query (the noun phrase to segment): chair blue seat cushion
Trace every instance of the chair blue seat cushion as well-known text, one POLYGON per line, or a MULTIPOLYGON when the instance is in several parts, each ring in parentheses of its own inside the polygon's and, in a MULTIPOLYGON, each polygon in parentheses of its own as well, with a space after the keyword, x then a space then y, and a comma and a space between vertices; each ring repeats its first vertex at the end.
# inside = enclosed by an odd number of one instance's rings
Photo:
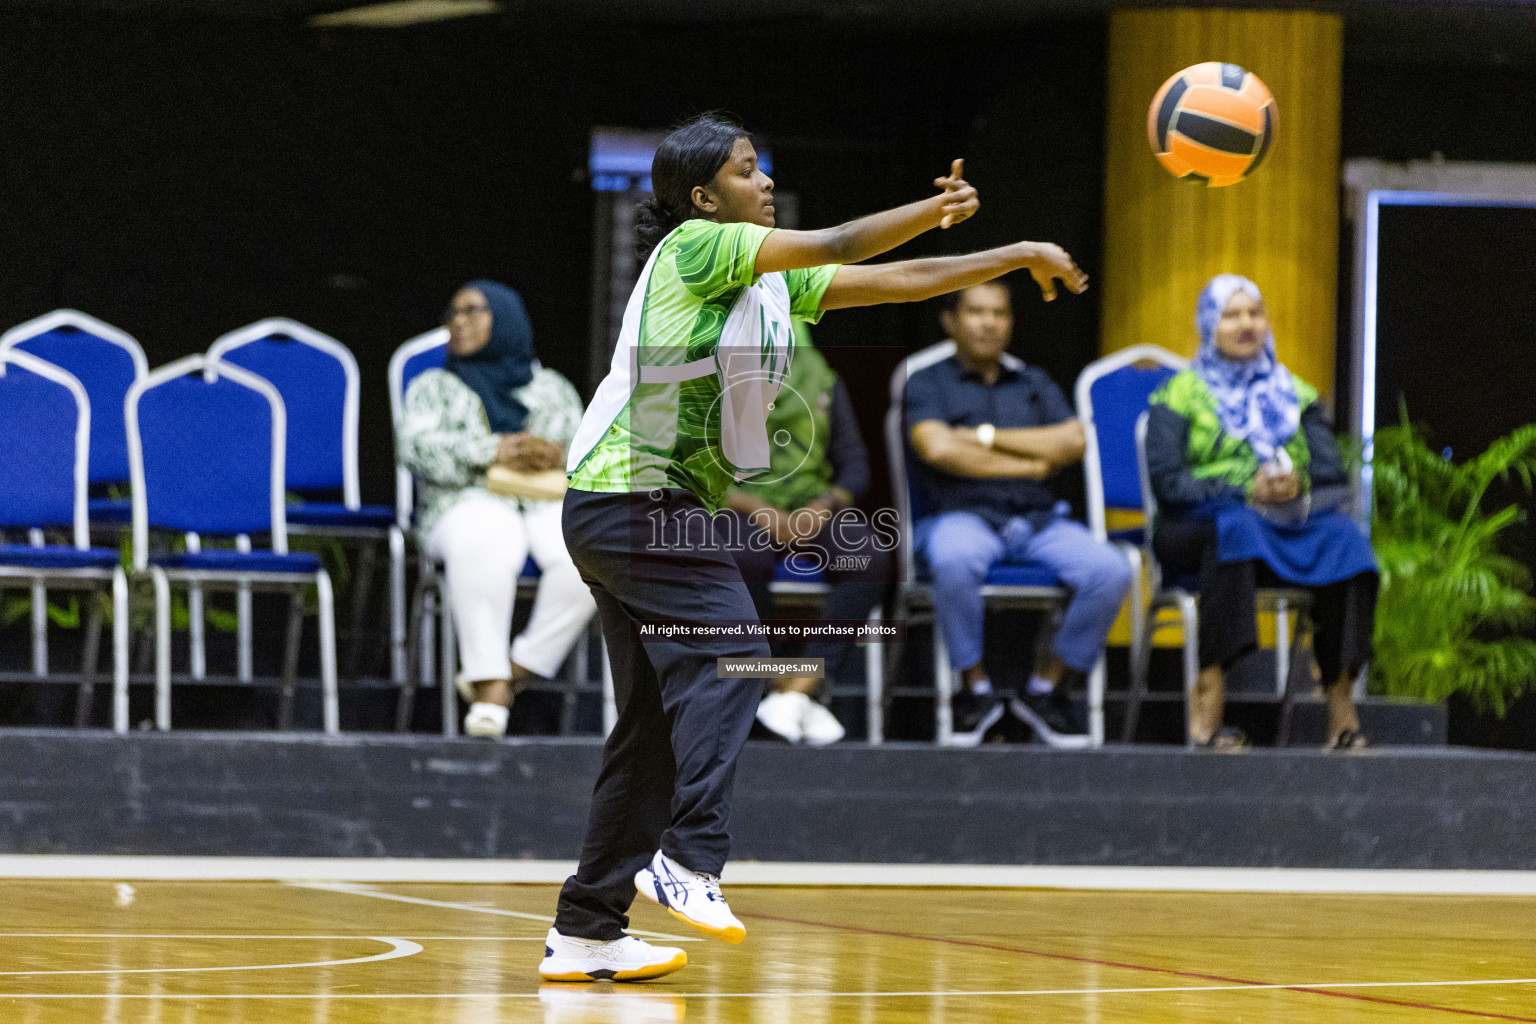
MULTIPOLYGON (((994 563, 989 569, 983 583, 988 586, 1059 587, 1063 585, 1058 575, 1048 567, 1039 563, 1012 564, 1008 563, 994 563)), ((919 563, 918 573, 919 581, 926 584, 932 582, 931 574, 925 565, 919 563)))
POLYGON ((386 529, 395 522, 396 512, 393 507, 380 505, 364 505, 357 509, 350 509, 341 503, 303 502, 287 505, 286 519, 291 524, 320 527, 357 527, 386 529))
POLYGON ((225 572, 250 572, 300 574, 313 574, 321 568, 320 556, 306 552, 297 552, 284 555, 262 550, 247 553, 226 549, 217 549, 197 553, 151 554, 149 564, 167 569, 225 572))
POLYGON ((47 546, 40 548, 17 544, 0 544, 0 565, 33 569, 53 569, 112 568, 120 563, 121 555, 116 549, 104 548, 93 548, 83 551, 67 546, 47 546))
POLYGON ((820 584, 824 581, 822 571, 818 568, 808 567, 807 571, 798 571, 789 561, 785 560, 775 563, 773 582, 820 584))
POLYGON ((132 519, 132 499, 122 498, 94 498, 88 500, 88 518, 93 523, 116 524, 130 524, 132 519))
POLYGON ((1037 563, 1020 564, 998 563, 989 568, 984 585, 993 586, 1054 587, 1062 586, 1059 576, 1048 567, 1037 563))

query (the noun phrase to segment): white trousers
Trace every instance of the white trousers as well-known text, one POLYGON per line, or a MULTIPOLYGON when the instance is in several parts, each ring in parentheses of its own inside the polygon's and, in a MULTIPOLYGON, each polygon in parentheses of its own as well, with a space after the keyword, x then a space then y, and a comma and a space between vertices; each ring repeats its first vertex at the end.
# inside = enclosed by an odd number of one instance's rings
POLYGON ((468 681, 510 679, 512 661, 547 679, 555 674, 595 611, 595 603, 565 547, 561 527, 561 501, 530 503, 525 511, 487 492, 470 492, 442 516, 427 540, 427 552, 443 561, 458 641, 461 669, 468 681), (508 648, 518 577, 529 555, 542 571, 527 628, 508 648))

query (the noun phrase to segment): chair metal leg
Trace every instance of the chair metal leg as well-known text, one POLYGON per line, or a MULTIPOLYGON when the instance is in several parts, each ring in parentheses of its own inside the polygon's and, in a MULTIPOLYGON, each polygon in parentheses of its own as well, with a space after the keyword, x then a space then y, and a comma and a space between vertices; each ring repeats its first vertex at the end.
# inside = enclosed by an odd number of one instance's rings
POLYGON ((304 609, 304 594, 303 585, 297 585, 289 592, 289 603, 285 634, 285 640, 276 724, 277 731, 290 731, 293 726, 293 714, 304 609))
POLYGON ((162 569, 152 566, 150 570, 154 588, 155 610, 155 725, 157 730, 168 731, 171 727, 171 613, 169 581, 162 569))
POLYGON ((1276 625, 1275 692, 1278 697, 1285 696, 1290 667, 1290 637, 1289 602, 1282 598, 1277 600, 1275 613, 1276 625))
POLYGON ((1102 747, 1105 740, 1104 701, 1107 684, 1107 670, 1105 657, 1102 652, 1087 678, 1088 716, 1091 745, 1095 748, 1102 747))
POLYGON ((1148 608, 1146 612, 1145 627, 1139 642, 1133 648, 1131 655, 1131 677, 1122 731, 1122 742, 1131 743, 1135 741, 1141 708, 1147 693, 1154 636, 1161 630, 1156 620, 1158 608, 1148 608))
POLYGON ((327 572, 322 568, 316 573, 316 584, 319 600, 319 629, 323 724, 324 732, 328 735, 339 734, 339 701, 337 671, 334 596, 331 581, 327 572))
MULTIPOLYGON (((884 645, 869 637, 865 644, 867 742, 871 745, 883 744, 884 678, 884 645)), ((881 607, 870 610, 869 621, 873 626, 883 621, 881 607)))
POLYGON ((1289 667, 1281 697, 1281 707, 1277 732, 1277 746, 1288 746, 1295 695, 1304 677, 1309 683, 1312 679, 1309 666, 1304 661, 1303 639, 1306 632, 1305 610, 1298 607, 1296 628, 1289 650, 1289 667))
POLYGON ((936 701, 935 716, 937 745, 949 746, 953 738, 953 724, 951 698, 954 692, 954 679, 936 610, 933 617, 933 667, 936 701))
MULTIPOLYGON (((237 586, 237 680, 248 683, 253 680, 252 591, 249 583, 241 581, 237 586)), ((251 542, 248 535, 241 534, 236 536, 236 549, 243 553, 251 553, 251 542)))
MULTIPOLYGON (((31 609, 32 659, 33 674, 40 678, 48 677, 49 665, 47 638, 47 592, 45 583, 39 580, 31 585, 31 609)), ((34 528, 28 531, 29 544, 34 547, 41 547, 45 545, 45 538, 42 530, 34 528)))
POLYGON ((363 540, 360 545, 357 567, 352 583, 351 608, 345 659, 341 672, 353 680, 358 676, 365 641, 369 638, 366 627, 368 607, 378 560, 377 546, 371 541, 363 540))
POLYGON ((1192 696, 1196 686, 1200 669, 1199 660, 1198 635, 1199 625, 1198 608, 1194 595, 1184 594, 1178 600, 1178 607, 1183 633, 1183 670, 1186 695, 1185 707, 1186 713, 1186 736, 1189 735, 1192 696))
POLYGON ((414 707, 417 691, 427 676, 426 667, 430 656, 425 649, 430 636, 426 605, 429 598, 427 591, 428 579, 424 577, 419 579, 411 602, 405 661, 408 670, 402 683, 396 711, 396 731, 402 733, 409 732, 414 713, 414 707))
POLYGON ((82 650, 82 664, 78 689, 75 722, 76 729, 88 727, 94 700, 94 683, 98 667, 103 615, 98 593, 94 590, 86 593, 85 599, 90 603, 82 650))
MULTIPOLYGON (((1148 612, 1146 604, 1143 558, 1140 549, 1130 545, 1122 545, 1121 550, 1132 570, 1132 580, 1129 598, 1130 650, 1130 663, 1133 680, 1138 663, 1137 657, 1143 644, 1146 643, 1148 627, 1148 612)), ((1144 692, 1146 681, 1143 677, 1141 684, 1144 692)))
POLYGON ((405 544, 404 534, 398 526, 391 526, 389 534, 390 582, 390 632, 391 652, 390 661, 391 681, 397 684, 404 684, 407 676, 407 630, 405 544))
POLYGON ((458 722, 457 693, 455 682, 457 671, 455 626, 451 604, 448 598, 445 578, 439 575, 437 589, 440 630, 439 649, 439 676, 440 696, 443 715, 442 731, 444 736, 451 737, 458 735, 458 722))
POLYGON ((129 635, 129 598, 127 577, 121 566, 114 568, 112 580, 113 612, 114 671, 113 684, 113 729, 115 733, 126 734, 129 727, 128 685, 130 664, 129 635))
MULTIPOLYGON (((206 651, 204 593, 202 585, 194 581, 188 584, 190 678, 201 682, 206 676, 206 651)), ((189 531, 185 536, 186 549, 189 554, 196 554, 201 552, 200 535, 189 531)))

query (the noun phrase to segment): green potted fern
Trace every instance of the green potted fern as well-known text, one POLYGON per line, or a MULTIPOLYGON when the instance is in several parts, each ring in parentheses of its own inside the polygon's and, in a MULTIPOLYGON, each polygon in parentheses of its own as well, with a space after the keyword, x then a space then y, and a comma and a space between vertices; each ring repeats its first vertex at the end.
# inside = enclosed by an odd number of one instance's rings
POLYGON ((1459 464, 1429 448, 1422 431, 1409 423, 1404 407, 1399 426, 1382 429, 1374 436, 1372 538, 1380 569, 1382 584, 1376 620, 1372 688, 1389 695, 1436 703, 1460 692, 1479 709, 1503 716, 1509 703, 1536 678, 1536 643, 1527 634, 1536 617, 1530 568, 1500 550, 1501 535, 1525 516, 1518 504, 1485 509, 1494 482, 1516 482, 1529 494, 1536 479, 1536 424, 1526 425, 1492 443, 1484 452, 1459 464))

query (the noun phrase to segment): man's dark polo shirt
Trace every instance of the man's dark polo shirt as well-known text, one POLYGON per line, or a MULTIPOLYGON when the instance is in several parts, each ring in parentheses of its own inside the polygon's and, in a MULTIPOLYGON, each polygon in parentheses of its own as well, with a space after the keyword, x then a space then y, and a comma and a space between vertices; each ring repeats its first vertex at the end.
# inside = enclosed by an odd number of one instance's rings
MULTIPOLYGON (((1043 371, 1005 354, 996 380, 989 385, 979 373, 965 370, 955 356, 912 374, 905 384, 906 435, 909 448, 911 428, 922 421, 937 420, 954 427, 976 427, 989 422, 999 429, 1050 426, 1072 418, 1076 415, 1053 380, 1043 371)), ((1056 496, 1043 481, 1023 479, 978 479, 951 475, 928 464, 912 452, 909 462, 913 478, 913 513, 916 519, 951 511, 972 511, 997 530, 1012 517, 1024 516, 1036 521, 1050 515, 1056 496)))

